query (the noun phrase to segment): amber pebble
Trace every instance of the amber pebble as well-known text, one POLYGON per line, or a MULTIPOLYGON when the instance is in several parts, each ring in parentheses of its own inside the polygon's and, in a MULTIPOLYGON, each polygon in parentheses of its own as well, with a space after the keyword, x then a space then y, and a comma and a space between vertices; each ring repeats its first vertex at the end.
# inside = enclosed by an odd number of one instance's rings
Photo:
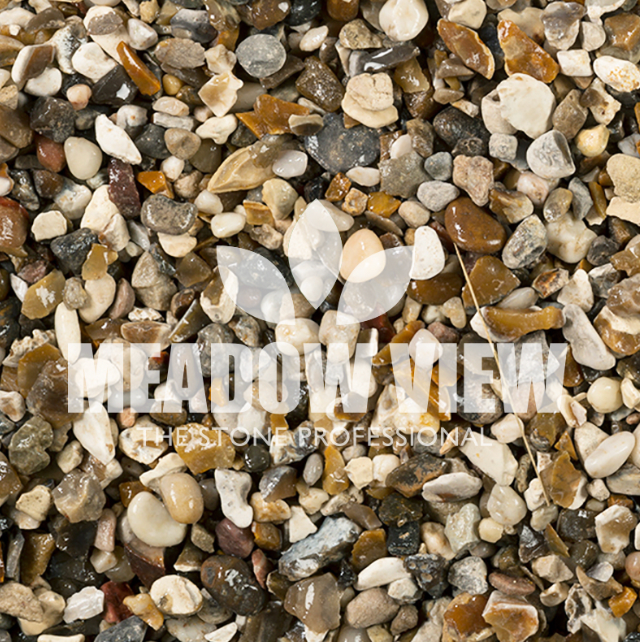
POLYGON ((251 528, 254 538, 255 543, 258 548, 270 551, 277 551, 281 549, 282 545, 282 535, 277 526, 271 523, 265 523, 253 522, 251 528))
POLYGON ((547 492, 554 503, 564 508, 569 508, 574 501, 582 479, 581 473, 572 465, 569 453, 563 452, 549 465, 544 468, 541 472, 542 481, 547 492))
POLYGON ((554 448, 560 452, 566 452, 569 456, 574 461, 578 459, 573 442, 570 435, 569 431, 565 431, 558 440, 554 446, 554 448))
POLYGON ((93 280, 98 279, 105 275, 109 266, 118 258, 117 253, 103 245, 93 244, 82 267, 82 278, 85 280, 93 280))
POLYGON ((50 534, 41 533, 30 531, 24 531, 25 542, 20 557, 20 578, 23 583, 29 585, 45 573, 52 555, 56 548, 54 537, 50 534))
POLYGON ((144 171, 137 174, 137 181, 146 188, 153 194, 160 194, 172 199, 174 198, 174 193, 171 185, 168 181, 163 171, 144 171))
POLYGON ((515 310, 492 307, 487 307, 484 311, 484 318, 490 330, 505 340, 513 341, 529 333, 541 330, 557 329, 564 326, 564 316, 561 310, 555 307, 550 306, 540 310, 515 310))
POLYGON ((201 257, 194 253, 190 253, 177 261, 176 279, 185 287, 190 287, 198 283, 202 283, 211 279, 212 271, 210 267, 201 257))
POLYGON ((118 487, 120 499, 125 508, 127 508, 134 497, 139 493, 148 490, 141 482, 137 481, 122 482, 118 487))
POLYGON ((402 63, 397 66, 394 72, 394 82, 399 85, 404 92, 409 94, 413 93, 430 91, 431 84, 426 72, 420 67, 420 65, 415 57, 410 60, 402 63))
POLYGON ((443 615, 444 625, 444 631, 448 640, 456 641, 469 640, 480 640, 491 636, 490 628, 483 618, 482 614, 488 599, 482 595, 471 595, 463 592, 452 599, 443 615), (488 628, 488 635, 484 634, 488 628))
POLYGON ((230 435, 218 429, 207 429, 202 424, 191 423, 175 428, 173 439, 176 451, 189 469, 194 475, 218 468, 230 468, 235 458, 235 450, 230 435))
POLYGON ((386 536, 385 531, 382 527, 377 529, 364 531, 353 546, 352 552, 351 563, 355 570, 359 572, 374 561, 387 555, 386 536))
POLYGON ((18 248, 22 246, 26 239, 29 227, 29 216, 25 208, 17 202, 11 199, 4 197, 0 197, 0 219, 3 223, 0 227, 0 248, 18 248))
POLYGON ((25 398, 31 389, 46 362, 59 360, 62 356, 59 350, 53 345, 46 343, 31 350, 22 355, 18 361, 17 376, 17 381, 18 389, 25 398))
POLYGON ((183 86, 183 82, 175 76, 170 74, 164 74, 162 80, 162 84, 164 89, 167 94, 171 96, 175 96, 181 88, 183 86))
POLYGON ((349 486, 349 480, 345 468, 344 460, 339 450, 334 446, 329 445, 324 452, 325 463, 323 473, 323 489, 331 495, 336 495, 346 490, 349 486))
POLYGON ((291 6, 289 0, 256 0, 249 5, 239 7, 240 12, 247 21, 260 31, 264 30, 281 22, 289 14, 291 6), (247 9, 250 5, 250 10, 247 9))
MULTIPOLYGON (((640 17, 631 13, 623 13, 618 15, 609 17, 604 20, 604 28, 609 40, 604 48, 603 54, 615 56, 626 60, 631 58, 624 55, 618 55, 616 53, 637 54, 640 47, 640 17), (610 49, 616 49, 620 51, 615 53, 610 49)), ((637 60, 637 55, 632 57, 637 60)))
POLYGON ((620 618, 630 610, 636 601, 637 597, 637 593, 630 587, 624 587, 622 592, 610 598, 608 604, 615 618, 620 618))
POLYGON ((122 40, 117 46, 116 49, 124 68, 128 75, 138 88, 142 94, 150 96, 160 91, 161 87, 160 81, 142 61, 134 50, 122 40))
POLYGON ((486 78, 491 79, 495 70, 495 61, 490 50, 479 37, 477 33, 471 29, 453 22, 442 19, 438 22, 437 29, 439 34, 450 51, 460 58, 465 66, 477 72, 486 78))
POLYGON ((514 23, 508 20, 501 20, 498 25, 498 34, 499 42, 505 56, 505 69, 508 75, 523 73, 531 76, 547 84, 553 82, 559 72, 559 66, 551 56, 541 47, 532 40, 514 23))
POLYGON ((330 17, 341 22, 346 22, 354 20, 357 17, 359 9, 359 0, 327 0, 327 11, 330 17))
POLYGON ((51 313, 62 300, 62 295, 65 283, 65 279, 62 273, 58 270, 54 270, 27 289, 22 306, 22 314, 30 319, 40 319, 45 317, 51 313))
POLYGON ((568 347, 565 362, 565 368, 563 380, 563 386, 568 387, 576 387, 585 379, 581 368, 574 358, 570 347, 568 347))
POLYGON ((616 270, 626 272, 628 276, 633 276, 640 273, 640 243, 636 243, 635 245, 631 244, 623 250, 611 256, 610 260, 612 265, 616 270))
POLYGON ((615 316, 606 305, 597 316, 594 321, 594 326, 604 343, 613 351, 624 356, 628 356, 640 351, 640 333, 636 334, 627 332, 619 325, 626 320, 615 316))
POLYGON ((560 413, 549 413, 541 412, 536 414, 527 425, 527 433, 530 440, 536 449, 546 452, 554 445, 558 436, 566 427, 566 423, 563 417, 560 413))
POLYGON ((380 216, 387 218, 397 211, 400 206, 401 202, 388 194, 384 192, 375 192, 369 195, 367 203, 367 211, 371 212, 380 216))
POLYGON ((412 281, 407 290, 408 295, 423 305, 441 305, 453 297, 458 296, 462 290, 463 280, 459 274, 455 273, 442 273, 430 279, 424 280, 412 281))
POLYGON ((455 200, 448 205, 445 214, 445 227, 452 241, 462 249, 468 251, 483 254, 489 254, 497 252, 504 246, 506 239, 506 233, 502 225, 476 205, 469 198, 463 197, 455 200))
POLYGON ((296 88, 302 95, 315 103, 326 111, 333 112, 337 111, 340 107, 345 92, 344 88, 332 70, 315 56, 311 56, 305 60, 305 69, 300 75, 296 81, 296 88))
POLYGON ((345 198, 351 187, 351 182, 341 171, 335 175, 325 193, 325 199, 331 202, 337 202, 342 200, 345 198))
POLYGON ((226 30, 219 31, 216 37, 212 46, 217 46, 215 45, 221 44, 231 51, 235 50, 236 43, 239 36, 239 27, 234 28, 226 30))
MULTIPOLYGON (((481 256, 476 262, 468 276, 476 296, 478 305, 482 307, 495 304, 520 285, 520 279, 497 258, 492 256, 481 256)), ((467 284, 462 291, 463 304, 467 307, 474 307, 474 302, 467 284)))
POLYGON ((125 597, 122 603, 134 614, 155 630, 160 629, 164 622, 164 617, 162 613, 156 606, 148 593, 141 593, 137 595, 125 597))
POLYGON ((42 166, 56 173, 62 171, 66 164, 66 159, 64 151, 64 144, 57 143, 44 136, 36 134, 36 149, 37 157, 42 166))
POLYGON ((565 543, 550 523, 544 529, 545 540, 551 552, 557 555, 568 558, 570 555, 569 549, 565 543))
POLYGON ((292 133, 289 123, 290 115, 307 116, 311 113, 308 108, 267 94, 262 94, 255 100, 253 112, 236 113, 239 120, 249 128, 256 137, 261 138, 267 134, 275 135, 292 133))
POLYGON ((246 223, 250 225, 268 225, 273 226, 275 225, 275 221, 270 209, 265 205, 261 203, 249 201, 244 201, 243 206, 245 210, 246 218, 246 223))

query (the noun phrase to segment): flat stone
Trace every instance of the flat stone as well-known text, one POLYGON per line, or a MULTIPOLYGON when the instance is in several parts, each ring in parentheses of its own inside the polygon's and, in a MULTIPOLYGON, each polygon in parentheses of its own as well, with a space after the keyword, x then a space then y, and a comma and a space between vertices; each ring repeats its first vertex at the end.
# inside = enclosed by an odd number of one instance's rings
POLYGON ((151 230, 158 233, 174 235, 183 234, 187 232, 195 222, 197 214, 197 207, 190 203, 180 203, 165 196, 159 194, 155 194, 146 199, 142 205, 141 214, 141 221, 151 230))
POLYGON ((390 621, 398 613, 399 606, 388 594, 386 590, 382 588, 372 588, 358 594, 347 606, 345 612, 345 620, 349 625, 359 629, 367 628, 375 625, 390 621))
POLYGON ((587 366, 596 370, 607 370, 615 366, 615 358, 605 345, 583 310, 575 304, 570 304, 564 306, 564 313, 566 321, 563 330, 564 337, 571 345, 573 357, 579 364, 587 366))
POLYGON ((507 241, 502 252, 502 259, 505 265, 511 269, 515 269, 530 265, 542 255, 547 247, 547 233, 544 225, 538 216, 532 215, 523 220, 517 227, 515 231, 507 241))
POLYGON ((463 559, 452 564, 449 570, 448 577, 448 582, 463 592, 473 595, 480 595, 484 593, 488 590, 487 575, 487 566, 482 558, 472 556, 463 559))
POLYGON ((271 35, 265 34, 257 34, 248 37, 241 41, 236 50, 236 54, 238 62, 248 74, 256 78, 264 78, 273 74, 280 70, 286 62, 286 52, 283 46, 278 39, 271 35))
POLYGON ((436 212, 444 210, 448 205, 458 197, 460 193, 457 187, 449 183, 438 180, 424 182, 420 185, 417 191, 417 196, 421 203, 430 210, 436 212))
POLYGON ((601 56, 594 61, 593 66, 594 71, 598 77, 607 85, 611 87, 616 91, 624 93, 634 91, 640 88, 640 71, 635 63, 611 56, 601 56))
POLYGON ((48 97, 44 97, 37 100, 30 114, 31 126, 37 132, 58 143, 62 143, 75 132, 75 113, 73 107, 68 101, 56 98, 48 97))
POLYGON ((423 162, 422 157, 415 152, 412 151, 398 158, 394 158, 379 162, 381 186, 382 191, 392 196, 399 196, 407 199, 415 196, 417 190, 427 177, 426 173, 423 168, 423 162))

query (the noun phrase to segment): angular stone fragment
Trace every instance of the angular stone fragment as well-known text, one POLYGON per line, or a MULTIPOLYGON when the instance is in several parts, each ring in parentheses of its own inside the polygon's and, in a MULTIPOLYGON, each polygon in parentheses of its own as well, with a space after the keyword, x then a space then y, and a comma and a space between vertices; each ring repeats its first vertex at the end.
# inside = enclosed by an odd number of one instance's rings
POLYGON ((337 628, 340 624, 340 606, 338 586, 333 574, 327 573, 320 576, 300 581, 293 585, 287 592, 284 604, 285 610, 295 616, 313 631, 322 632, 337 628))
POLYGON ((510 597, 495 590, 491 595, 481 615, 486 622, 492 625, 500 642, 522 642, 536 633, 539 626, 539 617, 536 608, 527 602, 524 598, 510 597))
POLYGON ((476 32, 464 26, 445 20, 440 20, 436 28, 450 51, 460 58, 465 66, 479 73, 487 79, 492 79, 495 69, 495 62, 492 53, 485 43, 481 40, 476 32))
POLYGON ((343 517, 336 518, 326 518, 316 533, 292 545, 281 557, 278 564, 280 572, 293 582, 310 576, 328 564, 340 560, 348 548, 358 538, 359 528, 351 521, 343 517))
POLYGON ((409 459, 407 462, 397 467, 387 475, 386 482, 386 486, 393 488, 408 498, 418 495, 421 491, 425 483, 443 474, 446 468, 446 464, 443 460, 439 459, 428 453, 423 453, 409 459))

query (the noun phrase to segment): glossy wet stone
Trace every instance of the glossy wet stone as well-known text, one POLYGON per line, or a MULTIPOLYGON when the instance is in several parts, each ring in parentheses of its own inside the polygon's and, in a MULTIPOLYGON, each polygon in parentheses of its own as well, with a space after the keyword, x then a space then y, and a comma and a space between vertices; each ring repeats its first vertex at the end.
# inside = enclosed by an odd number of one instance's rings
POLYGON ((284 604, 284 608, 299 619, 312 630, 320 632, 339 627, 340 621, 340 607, 338 586, 333 574, 327 573, 320 576, 300 581, 289 588, 284 604))
MULTIPOLYGON (((521 284, 516 275, 497 258, 492 256, 481 256, 476 262, 469 274, 470 281, 480 306, 491 305, 499 301, 521 284)), ((462 291, 462 298, 465 306, 472 307, 474 303, 469 286, 465 285, 462 291)))
POLYGON ((445 214, 445 226, 452 240, 462 249, 483 254, 489 254, 499 251, 503 246, 506 240, 506 234, 503 227, 492 217, 477 206, 469 198, 460 198, 449 204, 445 214))
POLYGON ((221 605, 239 615, 251 615, 260 611, 264 605, 265 599, 265 594, 258 584, 246 563, 238 558, 226 555, 211 557, 203 563, 201 574, 201 578, 204 585, 211 594, 221 605))
POLYGON ((432 278, 425 280, 411 281, 407 291, 410 297, 424 305, 441 305, 453 297, 459 295, 464 284, 462 276, 456 273, 442 273, 432 278))

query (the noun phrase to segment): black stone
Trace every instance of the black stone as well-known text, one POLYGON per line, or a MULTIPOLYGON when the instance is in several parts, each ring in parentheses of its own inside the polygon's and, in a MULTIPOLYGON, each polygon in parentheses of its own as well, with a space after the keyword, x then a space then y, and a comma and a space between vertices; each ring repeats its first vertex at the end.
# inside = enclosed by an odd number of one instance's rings
POLYGON ((71 233, 57 238, 52 241, 50 246, 53 253, 58 260, 64 272, 71 272, 77 275, 81 274, 82 267, 90 250, 92 245, 99 242, 97 234, 87 228, 81 228, 71 233))
POLYGON ((415 578, 420 588, 424 590, 432 596, 436 598, 442 596, 448 586, 447 579, 448 568, 449 564, 445 558, 436 554, 420 554, 408 556, 404 560, 407 569, 415 578))
POLYGON ((400 526, 389 526, 387 541, 387 547, 389 555, 398 556, 412 555, 418 552, 420 544, 420 524, 416 521, 412 521, 400 526))
POLYGON ((146 633, 147 625, 141 619, 136 616, 131 617, 122 621, 110 628, 102 632, 95 638, 95 642, 143 642, 146 633))
POLYGON ((419 53, 419 49, 412 45, 405 44, 378 49, 374 52, 365 54, 360 58, 359 63, 362 67, 364 72, 369 73, 376 73, 392 69, 400 64, 416 57, 419 53))
POLYGON ((166 146, 164 140, 164 135, 165 129, 159 126, 152 124, 148 124, 143 130, 141 134, 135 139, 135 144, 141 153, 152 158, 163 160, 167 158, 171 155, 166 146))
POLYGON ((586 571, 597 562, 598 555, 600 554, 600 550, 594 542, 585 539, 574 543, 570 548, 570 556, 573 562, 578 566, 581 566, 586 571))
POLYGON ((613 239, 603 236, 598 236, 593 241, 588 251, 586 259, 593 265, 600 266, 609 263, 611 256, 619 251, 619 245, 613 239))
POLYGON ((528 525, 523 525, 520 531, 520 537, 518 553, 521 562, 526 564, 532 560, 545 555, 549 553, 549 549, 543 534, 533 530, 528 525))
POLYGON ((321 8, 321 0, 292 0, 290 11, 285 19, 285 23, 291 26, 298 26, 310 21, 319 15, 321 8))
POLYGON ((378 134, 375 130, 362 126, 357 126, 350 129, 345 128, 342 114, 331 113, 324 116, 324 128, 315 135, 304 138, 304 145, 309 155, 324 168, 334 174, 347 171, 357 166, 365 167, 373 164, 379 156, 379 139, 378 134))
POLYGON ((49 523, 49 529, 55 540, 56 547, 60 550, 70 555, 75 558, 86 558, 94 542, 97 529, 97 522, 91 522, 85 521, 72 524, 60 514, 49 523))
POLYGON ((267 448, 263 445, 253 444, 248 447, 244 454, 244 462, 246 470, 252 473, 264 471, 270 466, 270 456, 267 448))
POLYGON ((292 618, 284 609, 280 602, 269 602, 260 613, 248 617, 244 626, 242 635, 238 642, 275 642, 280 639, 290 630, 292 618))
POLYGON ((92 100, 94 103, 116 107, 133 102, 137 94, 137 87, 130 78, 122 66, 118 65, 95 83, 92 88, 92 100))
POLYGON ((69 137, 73 135, 75 127, 75 112, 70 102, 62 99, 47 97, 45 98, 41 97, 36 102, 30 114, 30 122, 32 129, 58 143, 62 143, 69 137))
POLYGON ((483 142, 483 146, 488 146, 490 134, 481 120, 472 117, 454 107, 449 106, 437 114, 432 122, 437 135, 452 148, 456 146, 458 142, 471 138, 475 138, 479 139, 483 142))
POLYGON ((386 525, 401 526, 411 521, 419 521, 423 514, 423 504, 422 500, 405 498, 398 493, 392 493, 383 499, 379 508, 378 515, 379 519, 386 525))
POLYGON ((557 524, 557 530, 562 539, 573 542, 596 537, 595 522, 596 513, 587 509, 583 509, 573 510, 565 509, 560 512, 557 524))

